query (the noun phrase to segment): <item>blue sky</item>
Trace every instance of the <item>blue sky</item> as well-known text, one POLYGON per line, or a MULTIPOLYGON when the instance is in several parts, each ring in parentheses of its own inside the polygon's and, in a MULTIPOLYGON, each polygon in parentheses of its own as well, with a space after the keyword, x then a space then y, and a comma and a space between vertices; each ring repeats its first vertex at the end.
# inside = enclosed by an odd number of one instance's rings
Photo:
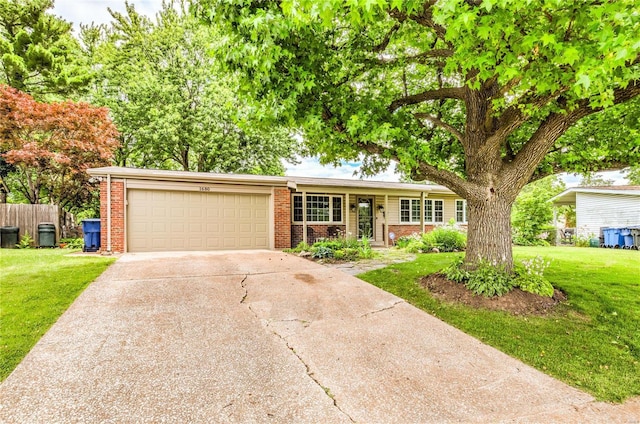
MULTIPOLYGON (((125 10, 125 0, 55 0, 53 13, 74 24, 77 29, 79 23, 89 23, 93 22, 97 24, 108 23, 110 18, 107 8, 121 12, 125 10)), ((297 165, 287 164, 287 175, 294 176, 306 176, 334 178, 354 179, 353 173, 358 169, 359 163, 345 163, 342 167, 321 166, 316 158, 301 158, 301 163, 297 165)), ((140 13, 152 16, 161 8, 162 0, 129 0, 140 13)), ((399 176, 393 172, 393 164, 388 171, 367 179, 386 181, 398 181, 399 176)), ((604 178, 614 180, 616 184, 625 184, 626 180, 620 172, 608 172, 603 174, 604 178)), ((581 177, 573 175, 564 175, 563 179, 568 186, 578 185, 581 177)))

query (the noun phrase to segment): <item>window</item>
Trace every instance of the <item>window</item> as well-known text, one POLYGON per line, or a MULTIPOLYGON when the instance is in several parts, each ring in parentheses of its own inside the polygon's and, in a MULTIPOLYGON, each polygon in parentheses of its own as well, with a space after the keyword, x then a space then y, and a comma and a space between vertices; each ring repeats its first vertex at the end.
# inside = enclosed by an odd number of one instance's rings
POLYGON ((425 222, 434 223, 440 223, 444 222, 444 201, 435 199, 425 199, 425 222))
POLYGON ((333 196, 332 201, 333 210, 332 214, 333 218, 333 222, 342 222, 342 197, 333 196))
POLYGON ((302 196, 294 196, 293 199, 293 221, 295 222, 299 221, 303 221, 303 211, 302 206, 303 208, 302 196))
POLYGON ((467 204, 466 200, 456 200, 455 205, 456 203, 456 222, 461 223, 466 223, 467 221, 467 204))
POLYGON ((420 199, 400 199, 400 222, 407 223, 420 223, 420 199))
MULTIPOLYGON (((316 195, 306 195, 306 213, 307 222, 328 223, 342 223, 342 196, 316 195)), ((303 222, 303 199, 301 194, 295 194, 293 197, 293 206, 292 210, 294 222, 303 222)))

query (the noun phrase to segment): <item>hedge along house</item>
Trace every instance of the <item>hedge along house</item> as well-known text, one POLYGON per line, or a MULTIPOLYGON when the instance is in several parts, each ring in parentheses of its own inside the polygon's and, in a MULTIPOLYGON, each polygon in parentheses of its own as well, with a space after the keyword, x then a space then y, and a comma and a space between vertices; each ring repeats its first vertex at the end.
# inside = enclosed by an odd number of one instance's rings
POLYGON ((139 169, 119 167, 90 168, 89 174, 100 180, 101 222, 101 250, 109 252, 179 251, 253 249, 282 249, 294 247, 302 240, 310 244, 320 238, 342 235, 370 239, 373 245, 388 246, 398 237, 416 232, 427 231, 452 219, 461 224, 466 224, 466 201, 444 186, 301 177, 282 177, 139 169))

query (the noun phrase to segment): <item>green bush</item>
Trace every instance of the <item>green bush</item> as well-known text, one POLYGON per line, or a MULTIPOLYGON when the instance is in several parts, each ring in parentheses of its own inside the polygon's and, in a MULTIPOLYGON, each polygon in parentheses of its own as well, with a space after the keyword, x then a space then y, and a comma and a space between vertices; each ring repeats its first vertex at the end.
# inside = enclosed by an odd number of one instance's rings
POLYGON ((16 244, 16 248, 21 249, 27 249, 32 248, 35 241, 30 235, 27 231, 20 239, 19 243, 16 244))
POLYGON ((334 250, 327 246, 323 244, 316 245, 317 243, 311 247, 312 258, 320 259, 333 258, 334 256, 334 250))
POLYGON ((61 245, 64 244, 64 248, 69 249, 78 249, 83 247, 84 243, 83 238, 61 238, 59 242, 61 245))
POLYGON ((469 273, 469 277, 465 284, 467 288, 475 293, 486 297, 501 296, 511 291, 514 287, 514 280, 513 276, 502 268, 493 265, 487 262, 481 262, 475 270, 469 273))
POLYGON ((302 241, 294 248, 292 249, 285 249, 285 251, 293 253, 300 253, 304 251, 308 252, 311 248, 306 242, 302 241))
POLYGON ((452 225, 447 225, 436 228, 432 231, 420 234, 416 233, 409 236, 400 237, 396 242, 396 246, 405 250, 411 253, 431 252, 434 248, 441 252, 446 252, 461 251, 465 249, 467 239, 465 233, 457 229, 452 225))
MULTIPOLYGON (((327 259, 332 258, 338 260, 342 260, 351 261, 359 259, 367 259, 373 257, 374 253, 371 247, 369 240, 365 238, 360 241, 354 238, 339 237, 334 239, 321 239, 317 241, 310 247, 306 246, 311 253, 313 258, 320 259, 327 259)), ((291 251, 295 251, 297 248, 291 251)))
POLYGON ((552 297, 554 293, 554 288, 543 276, 545 270, 551 263, 538 256, 515 265, 515 273, 508 273, 503 268, 497 267, 487 262, 481 262, 475 270, 469 271, 463 267, 463 258, 459 257, 448 266, 441 271, 449 280, 464 284, 470 290, 476 294, 488 297, 504 295, 517 286, 522 290, 542 296, 552 297))
POLYGON ((365 237, 365 238, 362 239, 360 248, 359 249, 359 258, 364 259, 369 259, 373 257, 373 251, 371 247, 369 239, 365 237))
POLYGON ((542 296, 552 297, 554 293, 554 289, 550 282, 540 276, 534 275, 524 275, 517 277, 514 281, 514 285, 518 287, 522 290, 528 292, 542 296))
POLYGON ((422 235, 422 239, 424 247, 423 251, 428 251, 436 248, 441 252, 448 252, 461 251, 466 248, 466 234, 451 226, 444 226, 442 227, 438 227, 433 230, 422 235))
POLYGON ((459 257, 441 272, 450 280, 459 283, 463 283, 469 279, 470 273, 462 267, 463 261, 463 257, 459 257))
POLYGON ((550 265, 550 261, 546 261, 540 256, 535 257, 524 261, 520 264, 516 264, 516 270, 515 268, 516 277, 513 284, 524 291, 536 294, 541 296, 552 297, 554 293, 554 288, 543 276, 544 272, 550 265))

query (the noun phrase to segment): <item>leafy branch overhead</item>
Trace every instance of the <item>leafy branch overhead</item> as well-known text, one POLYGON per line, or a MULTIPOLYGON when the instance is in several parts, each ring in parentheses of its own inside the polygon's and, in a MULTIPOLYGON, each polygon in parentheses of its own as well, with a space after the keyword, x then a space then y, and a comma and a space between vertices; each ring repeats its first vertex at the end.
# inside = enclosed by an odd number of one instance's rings
POLYGON ((529 182, 553 173, 618 168, 639 162, 640 149, 634 144, 571 137, 571 129, 585 118, 606 109, 614 110, 640 94, 640 6, 635 0, 566 2, 557 1, 487 0, 478 1, 452 0, 326 0, 284 0, 280 2, 203 0, 194 5, 195 13, 226 33, 225 44, 218 52, 229 68, 245 76, 245 88, 274 106, 274 115, 303 126, 306 143, 327 163, 364 157, 365 171, 374 172, 394 161, 399 169, 415 180, 427 179, 447 186, 469 201, 469 247, 471 254, 491 261, 510 262, 510 240, 494 231, 492 237, 501 239, 491 253, 480 247, 482 227, 500 222, 500 233, 509 233, 508 212, 520 189, 529 182))
POLYGON ((494 167, 511 168, 528 181, 537 169, 536 178, 559 170, 555 163, 536 169, 564 132, 582 118, 607 106, 626 101, 640 93, 637 80, 640 45, 637 3, 632 1, 609 2, 589 1, 578 6, 555 1, 535 2, 485 0, 481 2, 449 1, 444 2, 356 1, 286 1, 258 7, 258 3, 240 7, 233 2, 201 2, 201 14, 232 30, 236 36, 229 41, 232 49, 221 49, 231 67, 246 69, 255 89, 313 127, 306 135, 329 162, 345 154, 353 158, 367 144, 377 144, 376 153, 400 159, 403 170, 457 187, 457 191, 469 191, 444 169, 469 178, 468 159, 460 155, 501 154, 494 167), (324 130, 339 129, 332 138, 351 142, 343 148, 326 139, 327 133, 317 137, 320 123, 309 122, 309 110, 314 108, 316 120, 321 108, 326 109, 324 130), (455 150, 449 144, 461 144, 455 150))

